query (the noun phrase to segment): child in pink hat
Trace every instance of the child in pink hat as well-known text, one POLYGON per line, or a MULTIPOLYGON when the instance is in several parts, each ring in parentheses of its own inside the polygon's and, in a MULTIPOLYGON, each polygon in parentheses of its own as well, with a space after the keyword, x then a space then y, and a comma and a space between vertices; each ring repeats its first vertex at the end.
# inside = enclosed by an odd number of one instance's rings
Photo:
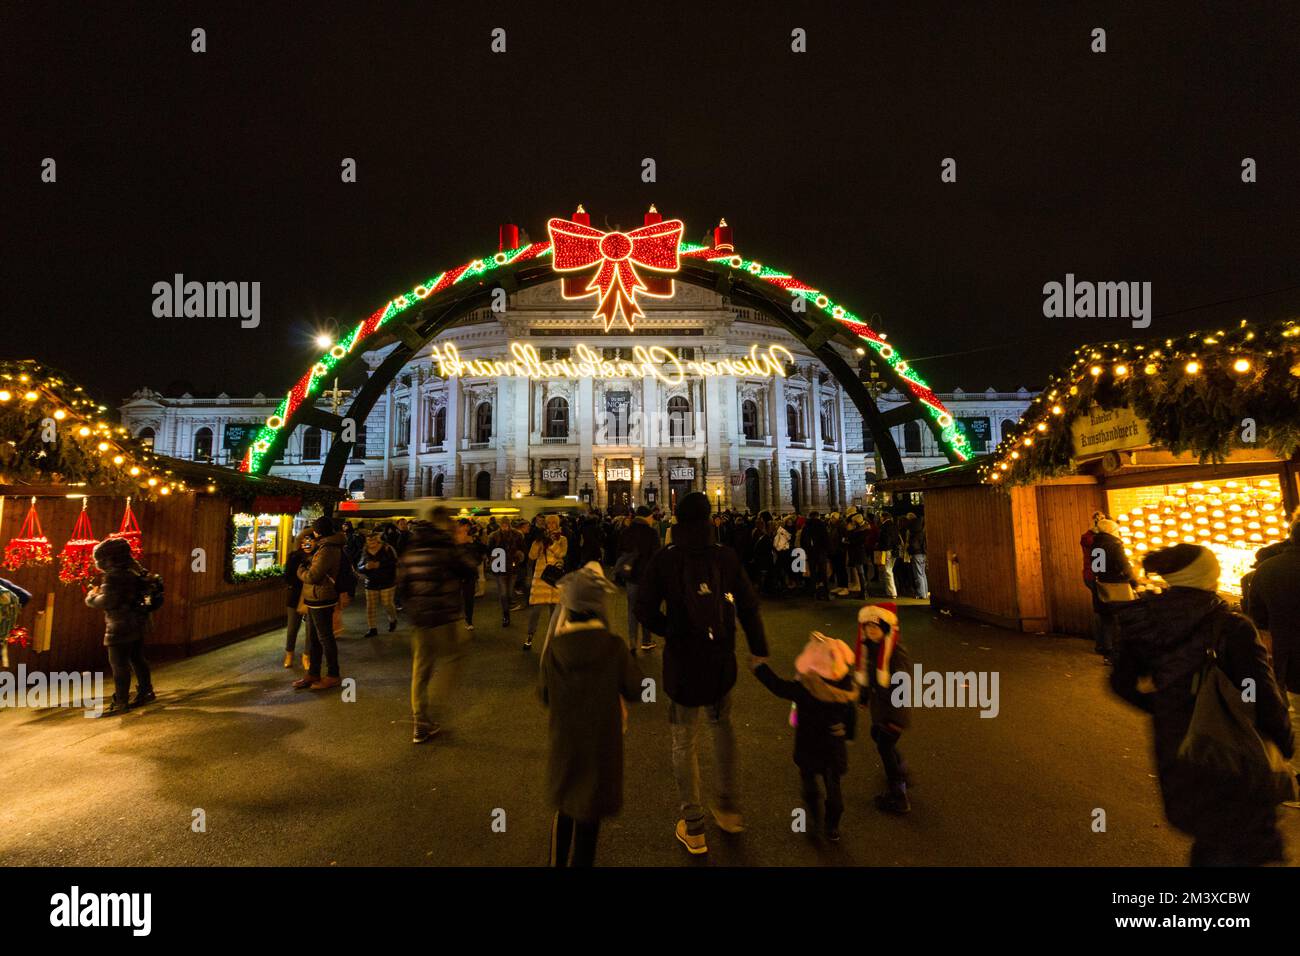
POLYGON ((831 843, 840 840, 839 825, 844 807, 840 780, 848 770, 846 742, 853 737, 856 715, 855 707, 859 693, 852 680, 853 651, 843 642, 813 631, 810 641, 795 661, 796 680, 782 680, 765 663, 755 667, 755 676, 777 696, 794 702, 795 745, 794 761, 800 770, 804 805, 815 824, 822 816, 822 804, 818 776, 824 781, 826 793, 824 823, 824 834, 831 843))
POLYGON ((899 706, 893 701, 893 674, 911 672, 911 663, 905 650, 899 641, 899 623, 896 605, 890 601, 863 606, 858 613, 859 627, 854 680, 862 689, 863 704, 869 708, 872 721, 871 735, 876 744, 887 777, 887 790, 875 798, 876 806, 883 811, 898 814, 909 812, 910 806, 907 791, 909 779, 906 764, 897 749, 897 744, 909 722, 906 700, 899 706))

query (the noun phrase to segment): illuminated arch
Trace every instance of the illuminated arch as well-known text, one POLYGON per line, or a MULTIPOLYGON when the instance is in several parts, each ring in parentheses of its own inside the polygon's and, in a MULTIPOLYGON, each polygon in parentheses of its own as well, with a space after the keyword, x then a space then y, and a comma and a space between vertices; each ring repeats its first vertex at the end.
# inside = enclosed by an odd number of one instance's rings
MULTIPOLYGON (((264 475, 297 425, 314 424, 335 433, 321 477, 321 484, 338 485, 353 443, 341 440, 345 418, 364 423, 383 389, 421 347, 468 312, 488 307, 496 287, 509 292, 561 278, 550 266, 551 242, 537 242, 481 257, 432 276, 387 301, 343 336, 295 383, 260 430, 241 463, 240 471, 264 475), (315 399, 329 379, 345 373, 366 352, 396 343, 396 347, 353 398, 345 417, 315 408, 315 399)), ((729 251, 684 242, 679 245, 681 268, 672 278, 713 290, 772 316, 814 353, 840 382, 862 415, 887 475, 902 474, 903 465, 889 428, 911 421, 924 421, 951 462, 966 461, 970 446, 947 409, 892 345, 827 293, 783 271, 729 251), (904 397, 904 404, 882 413, 860 376, 867 368, 904 397), (831 345, 834 341, 864 352, 860 369, 855 369, 831 345)))

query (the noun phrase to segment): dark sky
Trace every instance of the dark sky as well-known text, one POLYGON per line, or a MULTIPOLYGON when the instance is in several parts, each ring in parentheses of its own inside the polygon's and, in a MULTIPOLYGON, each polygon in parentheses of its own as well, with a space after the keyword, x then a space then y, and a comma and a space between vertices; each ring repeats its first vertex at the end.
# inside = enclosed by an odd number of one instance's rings
POLYGON ((313 356, 308 337, 323 316, 354 321, 429 274, 495 249, 497 223, 514 220, 542 238, 545 220, 584 202, 596 223, 635 225, 648 202, 685 221, 692 240, 725 214, 744 253, 799 275, 880 324, 907 356, 959 355, 917 362, 936 389, 1034 386, 1065 361, 1077 342, 1137 335, 1123 319, 1044 319, 1041 286, 1070 272, 1084 279, 1152 281, 1156 317, 1148 335, 1215 326, 1231 319, 1300 316, 1300 4, 1014 3, 787 4, 787 14, 735 3, 579 5, 552 3, 293 4, 20 4, 7 0, 0 32, 4 354, 52 362, 113 403, 140 385, 188 380, 201 390, 282 393, 313 356), (194 280, 260 280, 263 324, 244 331, 234 319, 154 319, 151 286, 179 272, 194 280), (957 158, 958 183, 940 183, 940 160, 957 158), (791 28, 807 29, 809 52, 790 53, 791 28), (508 53, 490 53, 490 30, 507 29, 508 53), (1106 28, 1108 53, 1090 53, 1090 30, 1106 28), (342 158, 357 159, 358 183, 340 183, 342 158), (1240 161, 1256 158, 1259 182, 1241 183, 1240 161), (40 162, 56 158, 58 183, 40 183, 40 162), (208 52, 190 52, 192 27, 206 28, 208 52), (642 158, 656 159, 658 182, 641 182, 642 158))

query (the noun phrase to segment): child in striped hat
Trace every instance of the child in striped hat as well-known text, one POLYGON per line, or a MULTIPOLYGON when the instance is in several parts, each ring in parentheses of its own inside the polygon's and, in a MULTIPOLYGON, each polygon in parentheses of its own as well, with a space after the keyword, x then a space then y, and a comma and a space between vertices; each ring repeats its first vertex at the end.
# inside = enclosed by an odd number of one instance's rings
POLYGON ((869 708, 872 722, 871 735, 876 744, 887 778, 887 789, 875 798, 876 807, 886 812, 902 814, 911 810, 907 792, 909 778, 906 764, 896 746, 909 722, 906 699, 899 705, 894 703, 891 683, 893 674, 910 672, 911 664, 906 651, 899 641, 899 625, 896 605, 890 601, 863 606, 858 613, 859 626, 854 680, 862 689, 862 703, 869 708))

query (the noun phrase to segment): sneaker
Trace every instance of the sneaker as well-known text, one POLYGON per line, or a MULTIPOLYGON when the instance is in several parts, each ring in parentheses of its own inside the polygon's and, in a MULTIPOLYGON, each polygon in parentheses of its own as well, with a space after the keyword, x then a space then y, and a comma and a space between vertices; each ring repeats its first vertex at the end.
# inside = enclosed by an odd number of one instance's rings
POLYGON ((473 631, 475 626, 471 623, 467 623, 467 628, 469 631, 473 631))
POLYGON ((910 803, 904 790, 891 790, 878 795, 874 799, 877 808, 884 812, 900 815, 908 813, 910 809, 910 803))
POLYGON ((292 651, 287 651, 284 656, 283 663, 283 667, 287 669, 292 667, 294 656, 292 651))
POLYGON ((305 689, 312 688, 321 678, 311 676, 310 674, 293 682, 292 686, 296 689, 305 689))
POLYGON ((721 810, 716 807, 712 809, 712 814, 719 828, 730 834, 734 834, 744 832, 743 818, 739 812, 721 810))
POLYGON ((130 707, 138 707, 146 705, 153 702, 157 699, 156 693, 152 689, 142 692, 138 691, 136 697, 131 703, 130 707))
POLYGON ((523 644, 523 649, 527 651, 531 651, 532 643, 532 635, 529 635, 525 642, 523 644))
POLYGON ((362 637, 368 638, 378 636, 378 629, 371 627, 362 637))
POLYGON ((419 744, 426 743, 441 732, 441 728, 438 724, 430 725, 417 725, 414 730, 412 740, 412 744, 419 744))
POLYGON ((704 833, 692 834, 688 832, 686 820, 682 819, 677 822, 676 829, 676 837, 686 848, 691 855, 700 855, 708 853, 704 833))
POLYGON ((321 678, 311 686, 311 690, 328 690, 341 685, 341 679, 338 677, 333 677, 327 676, 321 678))
POLYGON ((841 838, 838 827, 830 827, 828 826, 825 831, 825 837, 829 843, 839 843, 841 838))
POLYGON ((127 712, 127 707, 119 704, 114 700, 97 715, 89 715, 94 717, 103 718, 120 716, 127 712))
POLYGON ((649 652, 655 650, 658 645, 654 642, 647 643, 642 643, 639 649, 643 652, 649 652))
POLYGON ((390 633, 394 632, 397 626, 397 621, 389 621, 388 628, 388 632, 390 633))
POLYGON ((525 606, 521 603, 515 603, 510 606, 510 610, 515 611, 522 610, 525 606))
POLYGON ((510 621, 509 617, 504 617, 501 622, 501 627, 506 627, 510 626, 510 621))

